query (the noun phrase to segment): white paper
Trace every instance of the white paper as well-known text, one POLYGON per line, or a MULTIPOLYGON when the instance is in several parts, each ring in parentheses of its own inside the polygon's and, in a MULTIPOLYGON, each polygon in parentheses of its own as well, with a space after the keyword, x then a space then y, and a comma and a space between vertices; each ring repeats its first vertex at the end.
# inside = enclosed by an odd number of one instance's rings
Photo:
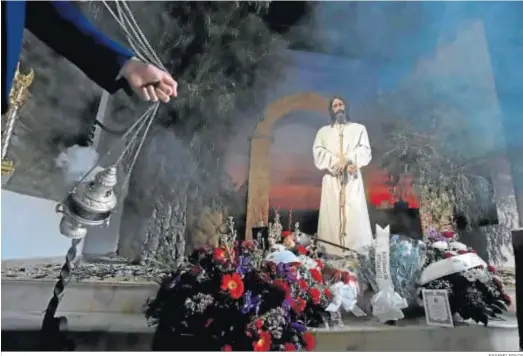
POLYGON ((426 317, 427 325, 445 327, 454 327, 447 290, 436 290, 422 289, 423 301, 426 317))
POLYGON ((376 224, 376 242, 375 257, 376 279, 377 285, 379 290, 385 290, 392 286, 392 282, 390 278, 390 262, 389 258, 390 242, 390 227, 388 226, 384 229, 380 226, 376 224))
POLYGON ((373 314, 382 322, 402 319, 404 316, 402 309, 407 307, 407 301, 395 292, 392 280, 390 274, 390 227, 380 228, 382 227, 376 224, 376 238, 375 259, 376 281, 379 291, 371 298, 371 304, 373 308, 373 314))

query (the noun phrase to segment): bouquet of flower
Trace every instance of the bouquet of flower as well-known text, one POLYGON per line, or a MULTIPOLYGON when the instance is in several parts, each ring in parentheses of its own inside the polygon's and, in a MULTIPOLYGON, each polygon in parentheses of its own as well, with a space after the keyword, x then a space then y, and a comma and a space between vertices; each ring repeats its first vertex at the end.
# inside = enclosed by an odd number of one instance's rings
MULTIPOLYGON (((422 264, 421 260, 423 255, 424 243, 418 240, 398 236, 394 234, 391 238, 389 254, 390 262, 390 275, 394 286, 394 290, 403 298, 407 300, 410 307, 418 304, 417 297, 417 284, 421 271, 422 264)), ((360 270, 361 280, 367 282, 375 293, 379 291, 376 282, 375 259, 375 248, 371 245, 368 256, 360 256, 360 270)))
POLYGON ((204 247, 194 252, 185 263, 162 281, 157 297, 147 303, 146 316, 157 328, 153 350, 244 351, 279 351, 312 350, 315 345, 314 337, 307 329, 307 320, 314 312, 316 307, 321 308, 328 303, 329 293, 309 271, 305 271, 301 265, 277 264, 266 263, 264 253, 254 242, 246 241, 240 244, 236 243, 231 247, 225 244, 219 248, 204 247), (190 336, 198 344, 192 346, 183 344, 184 336, 190 336))
POLYGON ((303 313, 304 320, 307 326, 317 327, 327 322, 333 313, 338 313, 342 309, 348 312, 355 309, 359 289, 356 275, 347 270, 325 266, 322 260, 314 257, 314 253, 311 249, 295 242, 290 249, 275 252, 268 256, 269 261, 268 265, 272 279, 285 290, 289 298, 293 303, 292 307, 298 313, 303 313), (280 263, 285 261, 288 263, 280 263))
POLYGON ((458 241, 458 236, 452 231, 438 232, 434 229, 428 229, 428 235, 426 256, 420 280, 421 289, 447 289, 449 296, 449 300, 452 313, 457 313, 465 320, 472 319, 478 323, 488 324, 489 318, 493 318, 506 311, 511 302, 510 298, 504 291, 504 287, 501 278, 497 273, 494 267, 487 265, 476 253, 473 249, 458 241))

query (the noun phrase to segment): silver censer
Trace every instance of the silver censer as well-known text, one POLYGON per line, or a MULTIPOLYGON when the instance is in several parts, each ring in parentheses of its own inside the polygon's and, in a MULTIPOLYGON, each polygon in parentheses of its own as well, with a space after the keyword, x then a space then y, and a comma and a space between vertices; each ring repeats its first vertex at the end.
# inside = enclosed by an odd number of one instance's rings
POLYGON ((58 204, 56 208, 57 212, 63 214, 59 228, 61 234, 72 239, 81 239, 85 237, 87 233, 87 227, 103 225, 108 225, 113 210, 117 204, 117 198, 114 189, 117 183, 117 170, 115 166, 111 166, 97 173, 93 180, 79 183, 62 203, 58 204))

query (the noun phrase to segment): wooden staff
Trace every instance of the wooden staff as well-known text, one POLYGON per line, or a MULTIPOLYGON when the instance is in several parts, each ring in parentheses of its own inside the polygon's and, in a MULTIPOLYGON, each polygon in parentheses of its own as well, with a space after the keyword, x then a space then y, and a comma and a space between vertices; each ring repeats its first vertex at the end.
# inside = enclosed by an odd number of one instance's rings
POLYGON ((341 245, 316 237, 312 237, 312 239, 318 242, 319 242, 331 245, 331 246, 336 247, 340 249, 354 253, 358 255, 360 255, 358 252, 352 249, 345 246, 341 245))
MULTIPOLYGON (((340 223, 339 238, 341 246, 345 246, 345 238, 344 240, 345 234, 346 219, 345 210, 345 199, 346 201, 345 191, 347 180, 347 176, 345 168, 339 177, 340 181, 340 190, 339 209, 340 223)), ((344 126, 340 124, 339 137, 339 158, 343 161, 345 161, 344 150, 344 136, 343 132, 344 126)))

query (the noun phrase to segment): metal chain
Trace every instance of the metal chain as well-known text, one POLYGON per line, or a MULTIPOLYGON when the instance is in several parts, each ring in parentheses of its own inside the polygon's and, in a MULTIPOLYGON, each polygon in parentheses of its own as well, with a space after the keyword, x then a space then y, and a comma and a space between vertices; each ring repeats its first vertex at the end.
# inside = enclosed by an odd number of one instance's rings
MULTIPOLYGON (((74 342, 68 338, 66 317, 55 317, 56 313, 71 275, 72 264, 77 254, 77 247, 82 239, 73 239, 65 258, 65 262, 62 268, 46 310, 41 329, 40 350, 45 351, 71 351, 75 349, 74 342)), ((140 58, 154 64, 161 69, 166 70, 163 65, 138 26, 126 1, 116 1, 117 16, 107 3, 102 1, 116 21, 124 31, 131 46, 140 58)), ((141 131, 145 128, 124 181, 126 184, 158 110, 158 102, 148 109, 124 134, 119 141, 125 142, 130 135, 132 137, 125 146, 115 165, 119 164, 131 147, 141 131)), ((106 154, 99 158, 98 162, 86 173, 78 183, 87 178, 98 165, 100 161, 111 153, 111 148, 106 154)), ((93 142, 94 137, 90 134, 89 141, 93 142)))
POLYGON ((44 317, 41 330, 40 347, 40 351, 72 351, 75 347, 74 343, 68 338, 67 327, 67 317, 55 317, 56 313, 65 290, 65 287, 70 280, 72 268, 72 264, 77 255, 77 247, 80 243, 82 239, 73 239, 70 247, 65 257, 65 262, 60 271, 58 279, 53 290, 53 294, 48 304, 44 317))

